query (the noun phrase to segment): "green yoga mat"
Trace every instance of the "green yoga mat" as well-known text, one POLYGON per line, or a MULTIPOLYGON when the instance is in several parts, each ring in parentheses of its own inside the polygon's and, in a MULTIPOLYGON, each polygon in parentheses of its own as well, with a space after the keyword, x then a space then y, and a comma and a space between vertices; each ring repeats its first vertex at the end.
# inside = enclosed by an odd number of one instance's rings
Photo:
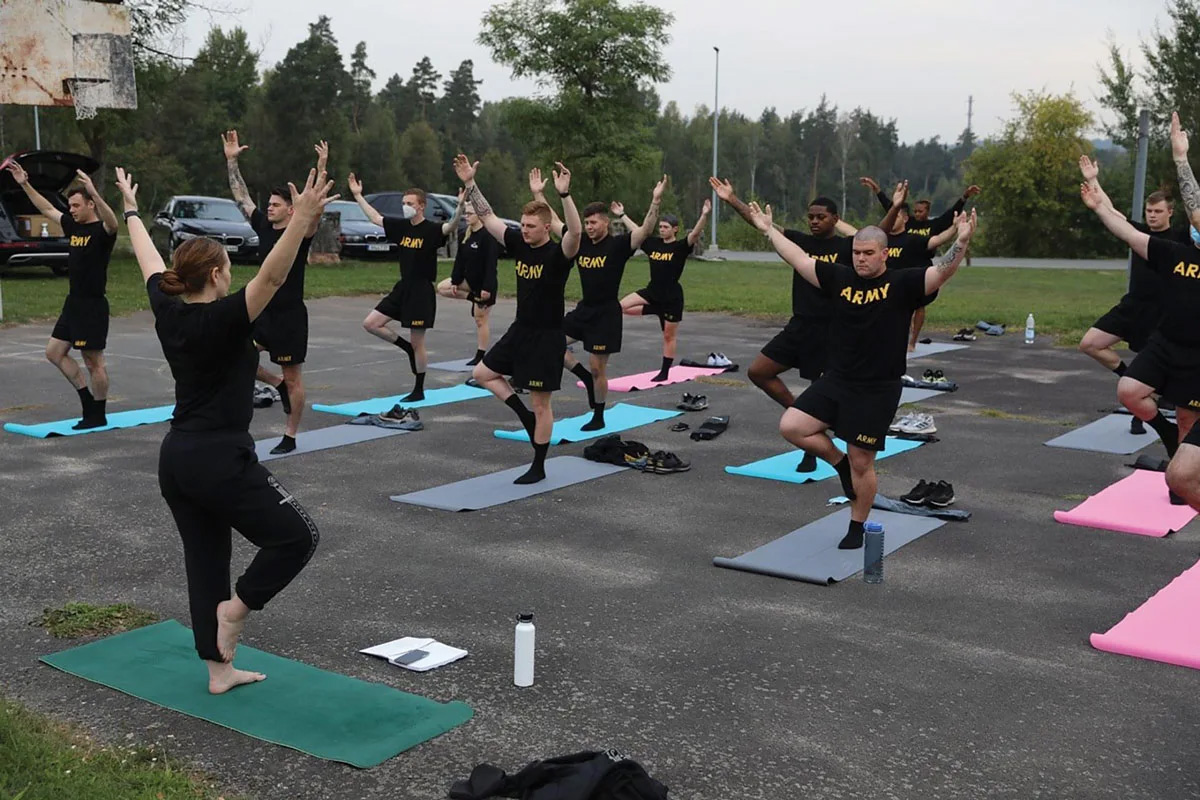
POLYGON ((234 660, 238 668, 265 673, 268 679, 215 696, 207 692, 207 671, 196 655, 191 631, 173 619, 41 658, 45 664, 161 706, 324 759, 366 769, 452 729, 473 717, 473 710, 462 702, 441 703, 378 684, 343 676, 241 645, 234 660))

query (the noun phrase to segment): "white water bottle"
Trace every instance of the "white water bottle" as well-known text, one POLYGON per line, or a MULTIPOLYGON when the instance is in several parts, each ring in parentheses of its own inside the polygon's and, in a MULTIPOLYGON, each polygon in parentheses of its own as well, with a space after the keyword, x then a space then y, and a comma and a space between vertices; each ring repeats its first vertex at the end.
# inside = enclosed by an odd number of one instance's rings
POLYGON ((1025 344, 1033 344, 1035 340, 1035 322, 1033 314, 1031 312, 1027 317, 1025 325, 1025 344))
POLYGON ((514 684, 519 687, 527 687, 533 685, 534 677, 535 630, 532 613, 522 613, 517 616, 517 624, 515 630, 514 665, 514 684))
POLYGON ((49 238, 50 234, 49 235, 48 223, 42 221, 40 231, 40 238, 49 238))

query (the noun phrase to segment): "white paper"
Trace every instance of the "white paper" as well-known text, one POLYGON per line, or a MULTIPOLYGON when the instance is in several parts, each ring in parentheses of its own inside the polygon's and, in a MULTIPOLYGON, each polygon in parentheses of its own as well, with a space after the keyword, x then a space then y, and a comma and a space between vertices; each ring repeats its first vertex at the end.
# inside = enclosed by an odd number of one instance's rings
POLYGON ((361 650, 361 653, 391 660, 413 650, 426 650, 428 655, 410 664, 396 664, 410 671, 425 672, 468 656, 468 651, 447 645, 430 638, 406 637, 361 650))

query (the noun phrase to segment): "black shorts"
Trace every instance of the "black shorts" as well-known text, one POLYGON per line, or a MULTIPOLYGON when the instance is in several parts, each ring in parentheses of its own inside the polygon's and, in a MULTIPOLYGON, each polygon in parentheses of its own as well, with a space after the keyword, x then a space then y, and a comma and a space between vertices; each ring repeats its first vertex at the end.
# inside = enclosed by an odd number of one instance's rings
POLYGON ((510 376, 513 386, 533 391, 556 391, 560 389, 565 347, 565 335, 561 329, 534 328, 516 321, 484 356, 482 362, 486 367, 500 374, 510 376))
POLYGON ((566 337, 583 342, 586 352, 602 355, 620 353, 622 341, 623 314, 619 303, 612 303, 600 306, 580 305, 564 316, 563 323, 563 331, 566 337))
POLYGON ((471 302, 472 315, 474 315, 476 306, 484 308, 489 308, 495 305, 496 301, 495 293, 490 293, 488 299, 481 299, 478 293, 472 288, 467 295, 467 299, 471 302))
POLYGON ((391 292, 378 303, 375 310, 390 318, 398 321, 402 327, 413 329, 430 329, 434 327, 436 311, 436 290, 432 283, 422 281, 410 282, 399 281, 394 286, 391 292))
POLYGON ((1092 327, 1118 337, 1127 342, 1131 350, 1135 352, 1142 350, 1151 334, 1157 326, 1162 316, 1161 306, 1156 303, 1137 299, 1126 295, 1117 304, 1094 323, 1092 327))
POLYGON ((1189 346, 1169 341, 1156 330, 1148 338, 1144 346, 1128 367, 1125 376, 1152 387, 1164 398, 1180 407, 1200 413, 1200 345, 1189 346))
POLYGON ((883 451, 888 430, 900 401, 902 386, 899 381, 851 382, 826 376, 816 381, 795 400, 793 407, 808 414, 829 425, 843 441, 865 450, 883 451))
POLYGON ((769 359, 790 368, 796 368, 803 379, 814 380, 823 374, 827 365, 829 328, 830 320, 826 317, 807 317, 793 316, 783 330, 762 348, 761 353, 769 359))
POLYGON ((677 284, 670 287, 662 287, 648 286, 635 292, 650 304, 658 308, 665 322, 677 323, 681 321, 684 310, 684 293, 681 285, 677 284))
POLYGON ((109 323, 109 305, 106 297, 92 298, 81 298, 68 295, 51 334, 52 338, 69 342, 71 347, 81 350, 96 351, 105 349, 109 323))
POLYGON ((305 363, 308 340, 308 314, 305 304, 276 309, 266 308, 255 321, 253 329, 253 341, 267 351, 273 363, 281 365, 297 365, 305 363))

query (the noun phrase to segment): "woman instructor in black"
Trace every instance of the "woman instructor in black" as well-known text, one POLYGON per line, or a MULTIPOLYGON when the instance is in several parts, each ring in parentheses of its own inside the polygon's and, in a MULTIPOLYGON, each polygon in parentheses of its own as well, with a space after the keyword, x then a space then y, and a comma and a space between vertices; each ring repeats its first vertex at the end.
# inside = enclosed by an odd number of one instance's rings
POLYGON ((223 246, 209 238, 188 239, 175 250, 168 270, 137 213, 136 186, 122 168, 117 168, 117 184, 121 191, 132 245, 144 278, 155 319, 155 328, 175 382, 176 403, 170 430, 162 442, 159 464, 159 488, 175 519, 183 543, 191 617, 197 651, 209 669, 209 691, 217 695, 239 685, 265 679, 264 674, 234 669, 232 662, 239 636, 251 610, 259 610, 298 574, 314 553, 320 536, 310 516, 257 459, 248 427, 252 416, 252 392, 258 358, 251 336, 253 323, 286 280, 306 229, 322 212, 333 184, 311 170, 302 192, 289 184, 293 199, 294 219, 246 287, 230 294, 231 265, 223 246), (260 549, 230 594, 231 527, 260 549))

